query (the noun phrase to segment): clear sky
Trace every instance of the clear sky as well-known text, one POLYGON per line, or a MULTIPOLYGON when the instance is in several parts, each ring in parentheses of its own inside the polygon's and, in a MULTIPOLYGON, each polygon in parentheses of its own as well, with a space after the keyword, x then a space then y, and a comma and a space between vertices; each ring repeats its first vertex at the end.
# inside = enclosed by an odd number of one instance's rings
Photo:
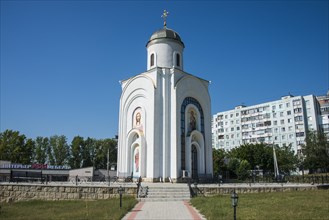
POLYGON ((323 0, 299 1, 295 0, 273 1, 197 1, 179 0, 145 1, 106 0, 100 1, 77 0, 37 1, 1 0, 1 128, 1 132, 7 129, 18 130, 29 138, 40 136, 65 135, 69 142, 76 135, 100 139, 114 137, 118 129, 119 102, 121 91, 119 81, 146 71, 146 44, 151 34, 163 26, 161 15, 165 8, 170 13, 167 20, 167 26, 179 33, 185 45, 184 56, 184 70, 189 73, 211 81, 210 92, 212 103, 212 114, 232 109, 242 103, 248 106, 276 100, 285 95, 325 95, 329 88, 328 57, 328 1, 323 0))

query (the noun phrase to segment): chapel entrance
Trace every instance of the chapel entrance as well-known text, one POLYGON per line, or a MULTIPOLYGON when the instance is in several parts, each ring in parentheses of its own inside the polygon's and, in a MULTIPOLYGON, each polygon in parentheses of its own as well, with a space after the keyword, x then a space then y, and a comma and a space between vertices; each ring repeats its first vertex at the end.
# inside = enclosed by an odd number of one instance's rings
POLYGON ((197 149, 195 145, 193 143, 192 148, 192 179, 194 180, 198 179, 198 164, 197 153, 197 149))

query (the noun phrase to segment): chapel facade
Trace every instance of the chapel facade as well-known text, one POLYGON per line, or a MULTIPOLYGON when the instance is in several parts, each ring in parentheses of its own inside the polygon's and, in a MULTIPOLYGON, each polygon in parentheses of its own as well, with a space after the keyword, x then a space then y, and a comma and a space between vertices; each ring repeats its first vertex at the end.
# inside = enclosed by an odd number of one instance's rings
POLYGON ((178 33, 166 27, 166 22, 163 28, 153 33, 146 45, 147 51, 147 71, 121 82, 122 92, 120 100, 119 119, 117 176, 121 178, 132 176, 137 179, 141 177, 143 181, 155 182, 164 181, 180 182, 187 178, 198 179, 203 178, 207 179, 212 178, 213 172, 211 133, 211 103, 208 88, 210 82, 185 72, 183 68, 184 61, 183 51, 185 46, 178 33))

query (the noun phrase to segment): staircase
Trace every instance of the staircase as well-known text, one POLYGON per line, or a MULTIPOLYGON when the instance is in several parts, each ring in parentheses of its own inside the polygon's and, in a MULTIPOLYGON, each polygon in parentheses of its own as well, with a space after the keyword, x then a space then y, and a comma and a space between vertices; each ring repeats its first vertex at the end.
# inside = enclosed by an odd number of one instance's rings
POLYGON ((144 198, 139 198, 140 201, 156 202, 163 201, 186 201, 190 200, 190 193, 189 188, 187 184, 176 184, 158 183, 155 183, 151 184, 143 184, 143 186, 148 186, 148 192, 146 197, 144 198))

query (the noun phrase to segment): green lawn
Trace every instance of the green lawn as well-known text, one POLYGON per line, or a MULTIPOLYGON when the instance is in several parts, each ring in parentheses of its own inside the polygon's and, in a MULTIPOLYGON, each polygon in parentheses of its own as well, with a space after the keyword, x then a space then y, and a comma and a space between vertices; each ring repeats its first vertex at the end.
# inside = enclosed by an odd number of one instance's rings
POLYGON ((9 219, 12 220, 22 219, 26 220, 30 219, 36 220, 40 219, 44 220, 45 219, 49 220, 54 219, 54 220, 67 219, 73 220, 77 219, 81 220, 94 219, 113 219, 117 220, 122 218, 126 213, 134 207, 137 202, 136 198, 130 197, 123 197, 122 208, 120 209, 119 199, 100 200, 94 201, 78 201, 80 200, 72 201, 44 201, 36 200, 20 202, 9 204, 1 203, 0 219, 3 220, 9 219))
MULTIPOLYGON (((314 191, 306 191, 284 192, 266 193, 244 194, 239 194, 239 200, 237 210, 237 219, 261 219, 259 220, 269 219, 329 219, 329 190, 318 190, 314 191)), ((233 208, 231 205, 231 200, 230 195, 219 195, 221 196, 209 197, 198 197, 191 200, 192 205, 198 209, 208 220, 227 219, 233 219, 233 208)))

